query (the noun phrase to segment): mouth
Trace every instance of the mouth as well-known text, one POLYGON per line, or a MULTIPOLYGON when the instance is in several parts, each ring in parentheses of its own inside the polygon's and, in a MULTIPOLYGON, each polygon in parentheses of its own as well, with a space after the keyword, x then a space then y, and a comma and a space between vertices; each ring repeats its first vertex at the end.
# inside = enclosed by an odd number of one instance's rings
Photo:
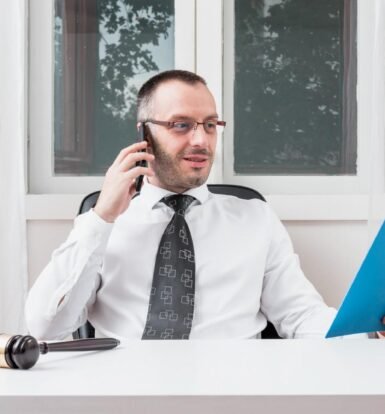
POLYGON ((183 157, 183 160, 189 164, 192 168, 202 168, 207 166, 209 162, 209 158, 210 157, 203 155, 193 154, 195 155, 190 155, 183 157))

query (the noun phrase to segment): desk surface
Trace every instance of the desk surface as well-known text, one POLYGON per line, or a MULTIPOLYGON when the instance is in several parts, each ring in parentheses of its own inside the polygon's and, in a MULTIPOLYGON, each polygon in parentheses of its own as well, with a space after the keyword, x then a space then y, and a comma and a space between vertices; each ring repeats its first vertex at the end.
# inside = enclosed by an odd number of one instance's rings
POLYGON ((147 412, 157 409, 157 413, 190 412, 212 412, 220 409, 221 413, 246 412, 262 407, 265 413, 275 413, 282 409, 287 413, 308 412, 310 406, 313 414, 327 410, 331 413, 349 409, 351 413, 362 412, 385 413, 385 341, 364 339, 340 340, 261 340, 229 341, 130 341, 111 351, 80 353, 53 353, 41 356, 35 367, 28 371, 0 369, 0 412, 8 413, 21 412, 27 408, 29 413, 54 412, 58 414, 76 409, 95 413, 109 412, 113 406, 115 413, 126 412, 130 406, 136 413, 147 412))

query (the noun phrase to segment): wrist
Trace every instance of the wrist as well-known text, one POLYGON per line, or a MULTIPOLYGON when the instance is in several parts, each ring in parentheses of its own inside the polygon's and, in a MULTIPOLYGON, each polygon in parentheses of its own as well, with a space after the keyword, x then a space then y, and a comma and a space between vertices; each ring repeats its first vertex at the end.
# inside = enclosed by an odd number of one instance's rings
POLYGON ((101 219, 107 223, 114 223, 116 219, 116 216, 114 216, 106 212, 101 209, 99 209, 97 205, 93 208, 93 210, 101 219))

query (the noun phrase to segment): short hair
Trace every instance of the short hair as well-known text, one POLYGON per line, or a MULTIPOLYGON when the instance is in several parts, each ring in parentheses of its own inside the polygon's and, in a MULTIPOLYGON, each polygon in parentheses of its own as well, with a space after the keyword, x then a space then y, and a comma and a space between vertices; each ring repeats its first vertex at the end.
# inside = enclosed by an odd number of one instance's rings
POLYGON ((153 96, 158 86, 166 82, 174 80, 180 81, 188 84, 193 85, 197 83, 200 83, 207 86, 206 80, 200 76, 192 72, 184 70, 169 70, 161 72, 147 80, 141 87, 138 93, 137 100, 137 117, 138 121, 144 121, 148 116, 150 109, 150 104, 153 96))

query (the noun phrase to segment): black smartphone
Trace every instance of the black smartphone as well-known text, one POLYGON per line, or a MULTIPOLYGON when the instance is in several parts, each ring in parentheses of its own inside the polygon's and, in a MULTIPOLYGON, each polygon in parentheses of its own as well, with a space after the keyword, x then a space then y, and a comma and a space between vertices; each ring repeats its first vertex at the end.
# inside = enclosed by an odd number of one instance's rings
MULTIPOLYGON (((140 123, 140 125, 138 129, 138 142, 147 141, 146 130, 146 126, 142 123, 140 123)), ((142 175, 141 175, 136 178, 135 185, 135 189, 137 193, 139 193, 141 189, 143 181, 144 176, 142 175)), ((147 162, 144 160, 136 162, 136 166, 145 167, 147 166, 147 162)), ((146 150, 142 150, 143 153, 146 150)))

